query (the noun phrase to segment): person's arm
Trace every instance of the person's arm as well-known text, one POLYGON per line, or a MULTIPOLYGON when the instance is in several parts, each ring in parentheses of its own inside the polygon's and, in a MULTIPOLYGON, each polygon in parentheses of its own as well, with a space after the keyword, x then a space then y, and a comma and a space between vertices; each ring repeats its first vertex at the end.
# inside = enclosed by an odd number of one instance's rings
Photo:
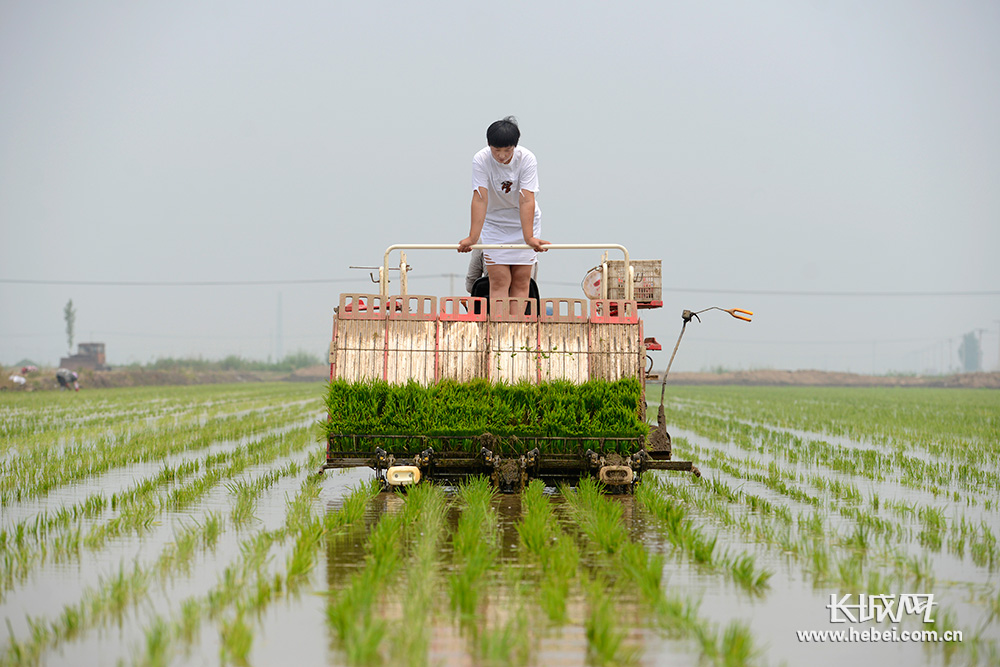
POLYGON ((473 192, 471 207, 471 215, 470 232, 469 236, 459 242, 458 252, 471 252, 471 246, 478 241, 484 224, 487 207, 488 195, 486 187, 480 187, 473 192))
POLYGON ((519 202, 519 211, 522 233, 525 243, 532 247, 535 251, 542 252, 547 250, 543 247, 550 242, 534 237, 535 192, 528 190, 521 190, 519 202))

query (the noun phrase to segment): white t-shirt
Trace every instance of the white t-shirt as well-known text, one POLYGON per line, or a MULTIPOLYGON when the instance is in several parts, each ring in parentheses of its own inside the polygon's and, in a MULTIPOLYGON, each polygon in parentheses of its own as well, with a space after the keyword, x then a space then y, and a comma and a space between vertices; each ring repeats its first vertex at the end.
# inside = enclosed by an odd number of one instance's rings
MULTIPOLYGON (((520 225, 519 205, 520 191, 525 190, 538 193, 537 160, 531 151, 521 146, 515 147, 511 161, 507 164, 502 164, 493 159, 489 146, 476 153, 473 159, 472 178, 472 187, 474 191, 481 187, 486 187, 488 192, 486 219, 495 222, 520 225)), ((534 216, 537 221, 540 216, 540 210, 536 200, 534 216)))

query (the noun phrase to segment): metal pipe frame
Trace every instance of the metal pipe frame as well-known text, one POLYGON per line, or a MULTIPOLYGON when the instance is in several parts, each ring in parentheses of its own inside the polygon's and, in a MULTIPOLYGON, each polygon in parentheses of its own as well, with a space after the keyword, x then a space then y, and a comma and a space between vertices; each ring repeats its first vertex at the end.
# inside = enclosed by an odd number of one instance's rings
MULTIPOLYGON (((623 254, 625 266, 625 275, 629 277, 626 281, 626 299, 630 301, 633 297, 633 272, 630 262, 630 254, 625 246, 618 244, 592 244, 588 243, 578 244, 553 243, 545 245, 547 249, 555 250, 568 249, 597 250, 620 250, 623 254)), ((425 249, 430 250, 458 250, 459 244, 392 244, 385 250, 383 264, 379 269, 380 296, 384 299, 388 300, 388 279, 390 254, 395 250, 425 249)), ((531 249, 527 244, 473 244, 470 249, 531 249)), ((402 296, 406 296, 405 260, 400 260, 402 296)))

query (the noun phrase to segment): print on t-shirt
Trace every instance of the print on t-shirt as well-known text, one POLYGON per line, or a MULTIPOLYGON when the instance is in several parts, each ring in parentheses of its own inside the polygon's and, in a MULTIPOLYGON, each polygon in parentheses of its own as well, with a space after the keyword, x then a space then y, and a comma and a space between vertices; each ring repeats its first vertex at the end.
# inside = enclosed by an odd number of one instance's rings
POLYGON ((509 180, 508 180, 501 182, 501 187, 505 193, 510 193, 513 182, 509 180))

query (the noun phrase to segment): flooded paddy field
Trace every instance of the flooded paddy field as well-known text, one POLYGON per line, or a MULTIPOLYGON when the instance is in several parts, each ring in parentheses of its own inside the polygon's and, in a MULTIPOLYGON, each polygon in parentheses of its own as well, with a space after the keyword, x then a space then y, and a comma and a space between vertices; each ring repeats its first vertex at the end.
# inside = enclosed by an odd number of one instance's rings
POLYGON ((647 473, 635 496, 606 496, 592 483, 573 489, 546 489, 535 483, 520 495, 495 495, 482 479, 457 488, 418 486, 404 494, 379 492, 368 469, 316 474, 324 459, 322 385, 258 384, 3 395, 0 403, 0 664, 259 665, 279 664, 550 665, 608 664, 687 665, 1000 664, 1000 392, 984 390, 668 387, 666 411, 676 459, 694 461, 704 474, 647 473), (815 633, 843 631, 845 641, 815 633))

